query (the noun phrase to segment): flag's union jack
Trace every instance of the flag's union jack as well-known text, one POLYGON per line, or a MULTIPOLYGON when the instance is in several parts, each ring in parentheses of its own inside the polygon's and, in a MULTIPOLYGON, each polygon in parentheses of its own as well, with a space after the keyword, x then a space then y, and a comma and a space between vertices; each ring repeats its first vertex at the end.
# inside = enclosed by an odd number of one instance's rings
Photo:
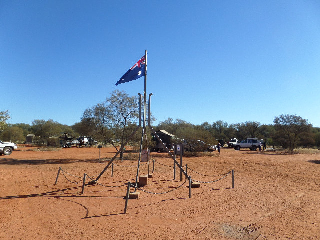
POLYGON ((117 81, 116 85, 134 80, 135 80, 141 77, 141 76, 145 76, 145 64, 146 66, 145 56, 144 56, 140 59, 117 81))
POLYGON ((141 65, 145 65, 145 56, 144 56, 139 60, 138 61, 138 62, 133 65, 130 69, 131 70, 132 70, 136 67, 138 66, 138 68, 141 68, 141 65))

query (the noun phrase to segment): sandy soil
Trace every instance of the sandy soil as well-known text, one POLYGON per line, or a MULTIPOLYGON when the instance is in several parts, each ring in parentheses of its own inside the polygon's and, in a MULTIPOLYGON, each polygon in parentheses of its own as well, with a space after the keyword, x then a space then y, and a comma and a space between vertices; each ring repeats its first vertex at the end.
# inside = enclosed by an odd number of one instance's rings
MULTIPOLYGON (((0 156, 0 239, 259 239, 320 239, 320 233, 320 163, 320 154, 303 154, 289 155, 222 149, 220 157, 215 151, 210 156, 194 158, 183 158, 183 165, 187 164, 189 174, 193 180, 200 182, 200 188, 191 188, 191 199, 189 195, 189 185, 184 176, 181 182, 178 170, 175 179, 172 165, 173 160, 165 154, 153 153, 154 165, 154 171, 146 186, 137 189, 140 198, 128 200, 126 214, 124 214, 127 181, 134 183, 137 175, 137 160, 114 161, 113 172, 108 168, 95 185, 87 185, 81 194, 84 174, 86 174, 86 183, 98 176, 115 153, 113 149, 105 148, 101 149, 99 161, 99 148, 75 148, 46 151, 22 147, 8 156, 0 156), (232 188, 232 175, 227 173, 231 170, 235 170, 234 188, 232 188), (61 169, 57 183, 54 185, 59 168, 61 169)), ((139 171, 139 176, 148 174, 148 164, 142 162, 139 171)), ((153 163, 150 162, 149 173, 153 172, 153 163)))

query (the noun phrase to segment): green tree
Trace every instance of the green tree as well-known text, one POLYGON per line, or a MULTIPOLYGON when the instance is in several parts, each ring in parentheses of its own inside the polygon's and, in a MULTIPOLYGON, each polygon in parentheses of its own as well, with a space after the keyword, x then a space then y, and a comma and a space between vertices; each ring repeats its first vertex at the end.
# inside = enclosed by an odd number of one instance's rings
POLYGON ((175 124, 173 119, 171 118, 169 118, 159 123, 156 128, 160 130, 165 130, 171 134, 176 135, 177 129, 177 125, 175 124))
MULTIPOLYGON (((90 128, 91 130, 90 126, 88 127, 85 122, 81 120, 80 122, 76 123, 73 125, 71 127, 75 134, 74 136, 89 136, 94 137, 93 133, 92 135, 90 128)), ((96 140, 98 140, 97 138, 96 140)))
POLYGON ((244 123, 235 124, 236 133, 236 137, 241 140, 241 139, 245 139, 249 137, 257 137, 257 136, 259 132, 260 122, 248 121, 244 123))
POLYGON ((212 124, 213 134, 218 141, 219 139, 223 143, 231 138, 232 137, 228 136, 228 132, 229 128, 228 123, 221 120, 218 120, 212 124))
POLYGON ((209 128, 208 124, 205 124, 197 126, 180 119, 173 120, 172 118, 168 118, 168 119, 158 124, 157 129, 161 130, 165 130, 172 134, 176 137, 172 142, 179 143, 184 142, 185 144, 186 150, 195 151, 202 151, 207 150, 208 146, 211 145, 216 144, 216 140, 215 140, 213 135, 209 132, 209 128))
POLYGON ((293 153, 294 148, 298 146, 302 146, 305 144, 304 140, 310 137, 312 125, 308 123, 308 121, 296 115, 283 114, 278 117, 275 117, 274 121, 275 133, 273 137, 274 141, 283 147, 288 149, 290 153, 293 153))
POLYGON ((0 111, 0 133, 4 130, 7 124, 7 120, 11 118, 10 117, 8 111, 0 111))
POLYGON ((319 149, 320 145, 320 132, 318 132, 314 134, 315 146, 317 146, 319 149))
POLYGON ((320 128, 318 127, 314 127, 313 126, 312 131, 314 142, 314 146, 315 146, 319 148, 320 146, 320 128))
MULTIPOLYGON (((72 131, 71 127, 67 128, 66 127, 66 126, 54 121, 51 119, 47 120, 49 121, 41 120, 34 120, 32 123, 31 130, 34 135, 35 133, 35 138, 37 142, 37 143, 42 145, 47 144, 49 137, 58 137, 66 131, 64 130, 69 129, 67 130, 72 131)), ((66 133, 71 133, 67 131, 66 133)))
POLYGON ((112 137, 113 137, 112 133, 110 129, 111 123, 110 113, 107 105, 105 101, 96 105, 91 108, 86 109, 83 114, 80 124, 78 124, 78 131, 82 134, 80 135, 90 136, 101 142, 109 142, 112 137))
POLYGON ((229 124, 227 128, 226 130, 225 128, 225 134, 227 138, 226 140, 228 141, 236 137, 236 130, 234 126, 234 124, 229 124))
POLYGON ((5 141, 10 141, 18 143, 22 143, 25 142, 26 139, 24 133, 23 134, 23 129, 17 126, 9 126, 5 128, 5 129, 1 134, 1 139, 5 141))
MULTIPOLYGON (((138 97, 133 97, 122 91, 114 90, 110 97, 105 99, 105 101, 85 110, 81 119, 81 123, 77 124, 77 128, 82 130, 86 129, 87 133, 92 136, 98 140, 108 143, 110 143, 117 149, 116 143, 120 143, 123 148, 125 142, 129 141, 129 138, 132 134, 132 126, 136 124, 139 115, 138 106, 138 97), (130 126, 130 129, 127 127, 130 126)), ((122 151, 119 156, 122 157, 122 151)))
POLYGON ((271 125, 262 125, 260 126, 258 131, 257 138, 262 139, 266 142, 267 145, 274 145, 272 137, 273 135, 274 137, 275 131, 274 125, 270 124, 271 125))
POLYGON ((13 127, 18 127, 22 129, 24 137, 26 137, 28 133, 29 134, 31 132, 31 128, 30 124, 21 123, 17 123, 15 124, 9 125, 13 127))

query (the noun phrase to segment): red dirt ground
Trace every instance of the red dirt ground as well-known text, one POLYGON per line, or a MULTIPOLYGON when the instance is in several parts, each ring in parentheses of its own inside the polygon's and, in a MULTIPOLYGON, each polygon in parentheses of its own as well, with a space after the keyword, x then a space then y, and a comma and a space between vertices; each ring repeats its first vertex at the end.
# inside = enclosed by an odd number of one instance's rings
MULTIPOLYGON (((183 157, 183 165, 188 165, 188 173, 194 181, 200 181, 200 188, 192 188, 190 199, 188 184, 185 180, 181 181, 178 170, 174 181, 173 176, 172 159, 165 154, 151 153, 155 162, 152 178, 148 178, 148 184, 139 190, 139 199, 129 199, 126 214, 124 214, 127 181, 134 182, 137 174, 137 160, 115 160, 113 176, 111 176, 111 168, 106 171, 95 185, 86 186, 82 195, 82 180, 85 172, 88 176, 86 182, 96 178, 101 172, 115 153, 112 148, 102 148, 99 162, 99 148, 75 148, 46 151, 22 147, 8 156, 0 156, 0 239, 248 239, 320 239, 320 180, 320 153, 287 155, 274 153, 261 153, 242 150, 222 149, 220 157, 216 151, 205 157, 183 157), (232 168, 235 172, 235 186, 233 189, 231 173, 226 175, 232 168), (62 169, 56 185, 54 185, 59 167, 62 169)), ((141 162, 138 176, 148 174, 148 165, 141 162)), ((149 166, 150 173, 153 167, 152 161, 149 166)))

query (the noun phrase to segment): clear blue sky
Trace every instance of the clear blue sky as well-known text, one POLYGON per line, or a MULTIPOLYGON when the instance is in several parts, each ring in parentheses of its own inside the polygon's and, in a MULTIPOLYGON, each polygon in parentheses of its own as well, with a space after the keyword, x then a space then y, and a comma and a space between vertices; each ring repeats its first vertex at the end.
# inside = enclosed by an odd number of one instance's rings
POLYGON ((170 117, 174 119, 181 119, 194 124, 222 120, 230 124, 248 121, 256 121, 262 124, 272 124, 274 117, 284 114, 295 114, 306 119, 316 127, 320 126, 320 1, 316 0, 221 1, 215 0, 201 1, 185 0, 181 1, 169 0, 117 1, 43 0, 0 0, 0 69, 1 99, 0 110, 9 110, 11 118, 9 123, 32 123, 34 119, 53 120, 63 124, 71 125, 79 121, 85 109, 103 101, 116 89, 125 91, 130 95, 136 95, 143 92, 143 78, 127 83, 115 86, 116 81, 148 50, 148 76, 147 93, 152 93, 152 111, 158 122, 163 121, 170 117))

